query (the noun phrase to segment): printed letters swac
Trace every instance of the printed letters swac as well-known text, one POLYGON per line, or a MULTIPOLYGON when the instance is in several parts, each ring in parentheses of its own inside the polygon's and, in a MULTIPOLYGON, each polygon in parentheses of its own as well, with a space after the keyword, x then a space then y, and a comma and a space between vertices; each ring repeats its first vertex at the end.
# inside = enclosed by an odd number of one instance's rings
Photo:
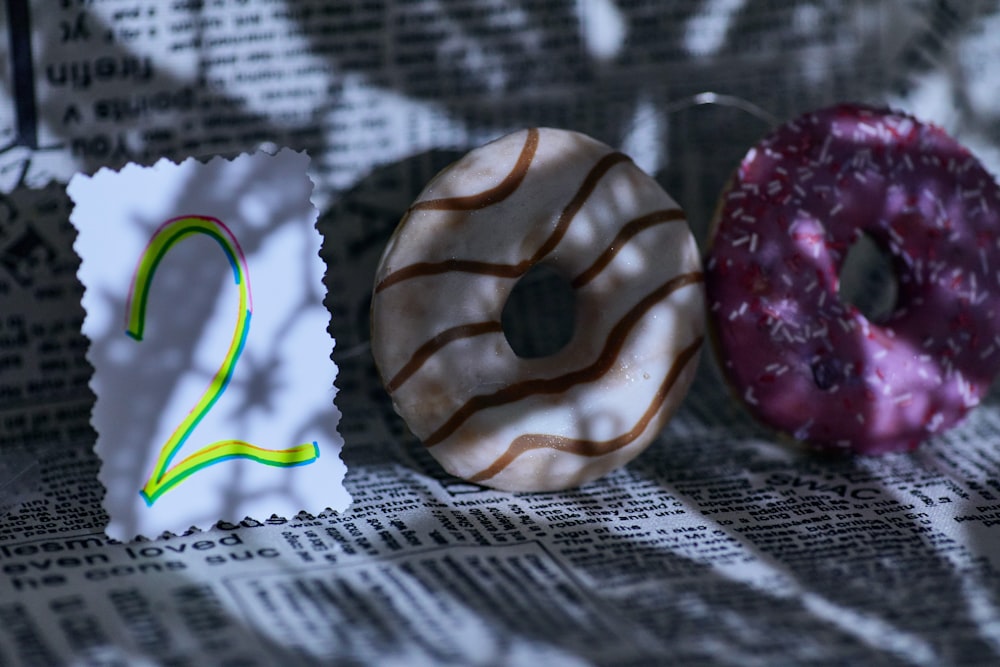
POLYGON ((822 482, 816 479, 805 478, 782 473, 775 473, 768 477, 765 483, 771 486, 789 486, 793 488, 800 487, 804 490, 834 494, 844 498, 850 498, 856 500, 873 500, 882 492, 877 488, 853 487, 846 484, 831 484, 822 482))
POLYGON ((195 104, 195 91, 188 86, 178 91, 162 91, 150 94, 122 96, 96 100, 94 104, 94 116, 96 120, 119 122, 125 120, 133 120, 140 117, 160 113, 168 113, 192 110, 195 104))
POLYGON ((46 76, 48 83, 55 87, 69 85, 75 89, 88 89, 95 83, 114 81, 132 81, 138 83, 148 83, 153 77, 153 66, 151 57, 125 56, 119 57, 101 56, 94 59, 50 64, 46 66, 46 76))

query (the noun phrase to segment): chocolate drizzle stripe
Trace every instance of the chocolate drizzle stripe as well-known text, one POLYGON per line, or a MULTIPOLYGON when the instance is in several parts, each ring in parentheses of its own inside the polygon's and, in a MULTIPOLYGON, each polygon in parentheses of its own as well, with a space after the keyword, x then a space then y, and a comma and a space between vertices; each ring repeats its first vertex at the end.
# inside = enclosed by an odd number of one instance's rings
POLYGON ((469 477, 468 481, 476 483, 492 478, 506 468, 521 455, 533 449, 547 448, 593 458, 609 454, 626 446, 635 440, 643 433, 657 413, 661 410, 675 384, 684 370, 701 348, 704 338, 699 337, 682 350, 674 360, 667 374, 644 413, 630 430, 612 439, 601 441, 568 438, 561 436, 546 434, 523 434, 514 439, 506 451, 485 469, 469 477))
POLYGON ((613 152, 603 156, 588 173, 577 192, 563 210, 553 232, 532 257, 527 260, 525 270, 547 255, 558 245, 572 221, 603 177, 612 167, 621 162, 630 162, 631 158, 621 152, 613 152))
POLYGON ((397 389, 407 380, 432 356, 439 350, 450 343, 461 339, 485 334, 502 332, 502 324, 497 321, 485 321, 481 322, 460 325, 447 329, 436 335, 419 347, 401 368, 386 384, 386 389, 390 394, 397 389))
POLYGON ((681 209, 663 209, 637 218, 625 224, 610 244, 591 266, 571 281, 571 287, 576 288, 584 286, 597 276, 631 238, 648 228, 661 224, 685 220, 685 215, 681 209))
POLYGON ((419 262, 405 266, 390 273, 375 286, 374 292, 377 293, 393 285, 413 278, 457 271, 514 278, 519 277, 554 249, 562 239, 572 221, 605 174, 616 164, 631 160, 627 155, 617 152, 613 152, 605 155, 594 165, 569 203, 564 207, 552 232, 532 256, 515 264, 499 264, 473 260, 451 259, 438 262, 419 262))
POLYGON ((374 291, 378 293, 396 284, 413 278, 453 272, 461 272, 485 275, 491 275, 506 278, 516 278, 522 275, 526 271, 519 265, 513 265, 484 262, 473 260, 450 259, 439 262, 419 262, 408 265, 389 274, 377 284, 374 291))
POLYGON ((423 440, 424 445, 429 448, 440 443, 452 434, 477 411, 519 401, 531 395, 563 393, 576 385, 594 381, 608 372, 613 365, 630 331, 648 310, 677 290, 691 284, 703 282, 703 274, 699 271, 681 274, 671 279, 644 297, 623 316, 612 328, 603 348, 594 362, 586 367, 552 378, 534 378, 504 387, 493 393, 474 396, 464 404, 435 431, 423 440))
POLYGON ((464 196, 443 198, 421 201, 416 203, 410 207, 410 211, 421 210, 474 210, 484 208, 507 198, 519 187, 525 176, 535 155, 539 142, 539 132, 537 128, 529 128, 524 146, 514 166, 509 173, 498 185, 476 194, 464 196))

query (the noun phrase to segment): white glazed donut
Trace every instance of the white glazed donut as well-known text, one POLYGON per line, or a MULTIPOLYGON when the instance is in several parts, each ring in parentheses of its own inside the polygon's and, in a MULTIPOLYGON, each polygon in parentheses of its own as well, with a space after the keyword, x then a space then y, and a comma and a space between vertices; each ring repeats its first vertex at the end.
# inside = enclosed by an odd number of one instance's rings
POLYGON ((372 306, 372 348, 375 361, 399 415, 449 473, 473 482, 510 491, 554 490, 580 485, 630 461, 650 444, 680 403, 693 378, 703 340, 703 279, 697 247, 678 204, 626 156, 585 135, 557 129, 528 129, 511 134, 472 151, 436 176, 406 213, 389 242, 377 270, 372 306), (574 333, 564 348, 543 358, 520 358, 511 348, 501 327, 501 312, 517 280, 538 263, 554 269, 570 283, 575 295, 574 333))

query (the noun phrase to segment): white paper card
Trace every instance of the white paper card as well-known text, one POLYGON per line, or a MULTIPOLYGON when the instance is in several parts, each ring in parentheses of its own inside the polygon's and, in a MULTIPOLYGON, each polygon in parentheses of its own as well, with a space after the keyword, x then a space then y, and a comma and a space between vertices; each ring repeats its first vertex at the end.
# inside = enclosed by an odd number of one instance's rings
POLYGON ((323 269, 307 155, 285 149, 274 155, 261 153, 203 163, 190 158, 179 165, 163 159, 151 167, 130 166, 72 178, 67 190, 75 204, 71 219, 79 232, 75 247, 82 261, 78 274, 85 288, 83 330, 91 342, 88 357, 94 368, 96 450, 102 461, 100 478, 107 491, 108 536, 121 540, 208 527, 217 522, 345 509, 351 500, 342 483, 346 470, 340 456, 342 441, 337 431, 340 415, 334 404, 336 367, 330 357, 334 343, 328 332, 329 314, 324 305, 323 269))

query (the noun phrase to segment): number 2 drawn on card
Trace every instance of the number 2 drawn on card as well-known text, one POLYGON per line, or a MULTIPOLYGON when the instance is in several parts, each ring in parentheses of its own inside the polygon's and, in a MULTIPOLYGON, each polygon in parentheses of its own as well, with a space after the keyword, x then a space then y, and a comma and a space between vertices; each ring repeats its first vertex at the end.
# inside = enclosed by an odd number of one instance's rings
POLYGON ((239 311, 230 344, 221 364, 198 401, 173 431, 161 448, 152 472, 139 493, 148 506, 152 506, 159 497, 202 469, 230 459, 242 458, 277 467, 291 467, 309 464, 319 459, 319 450, 317 442, 280 450, 265 449, 238 439, 219 440, 204 446, 172 465, 177 455, 202 420, 215 405, 228 386, 248 337, 253 307, 246 259, 234 235, 220 220, 205 216, 185 216, 167 220, 155 231, 136 265, 126 305, 127 313, 126 334, 138 341, 142 341, 149 290, 156 270, 163 258, 178 241, 195 234, 204 234, 218 242, 232 267, 235 282, 239 289, 239 311))

